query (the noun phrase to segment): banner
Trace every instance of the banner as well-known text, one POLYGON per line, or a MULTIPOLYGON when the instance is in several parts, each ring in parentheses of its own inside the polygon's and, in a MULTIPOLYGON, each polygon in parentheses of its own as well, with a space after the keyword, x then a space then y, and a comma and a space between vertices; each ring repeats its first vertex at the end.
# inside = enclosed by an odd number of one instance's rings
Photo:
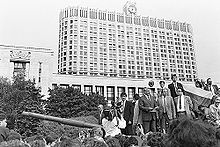
POLYGON ((213 96, 211 92, 210 91, 206 91, 200 88, 198 88, 193 85, 194 86, 190 85, 183 85, 184 89, 186 93, 185 94, 190 97, 192 101, 194 106, 194 110, 199 110, 197 109, 199 105, 200 105, 204 106, 209 107, 209 106, 211 103, 212 98, 213 96))

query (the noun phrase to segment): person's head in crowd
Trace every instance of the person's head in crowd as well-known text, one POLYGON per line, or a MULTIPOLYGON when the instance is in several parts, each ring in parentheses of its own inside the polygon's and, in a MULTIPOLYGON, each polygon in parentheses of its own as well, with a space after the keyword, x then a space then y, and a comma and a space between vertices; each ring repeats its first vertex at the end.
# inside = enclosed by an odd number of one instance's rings
POLYGON ((82 142, 77 138, 76 138, 72 140, 72 146, 70 147, 82 147, 82 142))
POLYGON ((46 143, 49 147, 50 146, 54 143, 55 139, 55 137, 54 139, 51 135, 47 135, 45 138, 46 143))
POLYGON ((168 134, 172 134, 174 129, 179 125, 180 121, 179 119, 175 119, 171 121, 168 128, 168 134))
POLYGON ((91 138, 86 138, 84 141, 83 145, 86 147, 107 147, 107 144, 105 142, 97 140, 97 139, 90 137, 91 138))
POLYGON ((198 88, 202 88, 202 86, 201 82, 197 79, 195 81, 195 86, 198 88))
POLYGON ((183 93, 182 89, 178 88, 180 89, 177 89, 177 94, 180 96, 184 95, 183 94, 183 93))
POLYGON ((8 137, 7 136, 7 141, 12 140, 17 140, 15 139, 20 140, 21 140, 21 135, 13 130, 11 130, 8 137))
POLYGON ((24 139, 25 142, 30 143, 35 141, 36 140, 41 140, 45 142, 46 144, 46 142, 43 137, 44 136, 38 135, 33 135, 35 136, 28 137, 24 139))
MULTIPOLYGON (((205 116, 206 114, 207 116, 206 111, 207 107, 203 106, 204 105, 199 105, 198 108, 199 111, 198 112, 199 115, 203 117, 205 116)), ((205 118, 201 118, 203 119, 205 118)))
POLYGON ((165 87, 165 81, 161 80, 163 81, 159 81, 160 87, 163 88, 165 87))
POLYGON ((124 143, 128 137, 120 134, 113 137, 117 138, 119 141, 121 146, 123 147, 124 143))
POLYGON ((144 94, 149 96, 150 94, 151 96, 151 90, 149 89, 150 88, 144 87, 143 92, 144 94))
POLYGON ((104 108, 104 107, 101 103, 99 106, 98 104, 98 108, 100 112, 102 112, 104 108))
POLYGON ((30 142, 30 146, 33 147, 46 147, 46 145, 45 141, 41 140, 35 140, 32 142, 30 142))
POLYGON ((133 99, 135 101, 139 100, 140 98, 139 94, 134 94, 133 99))
POLYGON ((78 135, 78 137, 81 141, 82 143, 86 138, 90 137, 88 136, 89 132, 88 134, 87 130, 81 130, 78 135))
POLYGON ((103 118, 107 119, 108 121, 112 121, 113 117, 111 111, 107 109, 103 111, 103 118))
POLYGON ((60 147, 61 143, 62 142, 57 142, 52 146, 55 147, 60 147))
POLYGON ((92 134, 94 135, 90 137, 99 137, 104 138, 106 133, 105 134, 105 130, 103 128, 99 127, 94 127, 92 130, 92 134))
POLYGON ((138 147, 138 140, 134 137, 133 136, 128 138, 127 138, 124 143, 124 147, 138 147))
POLYGON ((111 137, 107 139, 106 142, 108 146, 109 147, 121 147, 121 145, 118 139, 114 137, 111 137))
POLYGON ((0 126, 5 127, 7 126, 7 121, 5 112, 1 109, 0 110, 0 126))
POLYGON ((65 139, 61 141, 60 147, 74 147, 75 144, 74 143, 72 140, 73 139, 67 138, 69 139, 65 139))
POLYGON ((220 97, 218 96, 217 96, 214 103, 215 107, 219 107, 220 101, 220 97))
POLYGON ((135 137, 138 142, 138 147, 141 147, 143 142, 143 139, 139 136, 132 136, 135 137))
POLYGON ((212 81, 211 78, 208 78, 206 82, 208 86, 209 85, 212 85, 212 81))
POLYGON ((200 121, 195 121, 187 119, 184 119, 178 124, 168 136, 166 140, 164 142, 165 147, 214 147, 217 145, 216 132, 214 128, 206 123, 206 125, 204 122, 200 121))
POLYGON ((164 146, 163 142, 164 138, 165 138, 163 133, 158 132, 154 132, 150 134, 149 134, 147 138, 147 145, 151 147, 163 147, 164 146))
POLYGON ((127 99, 127 94, 124 92, 123 91, 120 95, 121 100, 124 101, 127 99))
POLYGON ((64 135, 63 134, 60 138, 61 143, 63 140, 67 140, 70 139, 68 136, 64 135))
POLYGON ((178 81, 177 80, 177 75, 175 74, 171 74, 171 80, 174 82, 178 81))
POLYGON ((15 139, 16 140, 11 140, 6 142, 2 144, 0 144, 1 147, 27 147, 27 144, 26 144, 19 140, 15 139))

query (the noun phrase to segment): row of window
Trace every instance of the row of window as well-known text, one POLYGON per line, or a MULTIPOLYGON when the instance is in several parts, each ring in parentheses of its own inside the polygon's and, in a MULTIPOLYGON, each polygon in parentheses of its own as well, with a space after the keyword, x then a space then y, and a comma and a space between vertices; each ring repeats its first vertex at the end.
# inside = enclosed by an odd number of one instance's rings
MULTIPOLYGON (((88 95, 94 93, 98 94, 102 96, 106 96, 107 100, 113 100, 118 97, 120 97, 120 94, 123 92, 125 92, 126 87, 122 87, 108 86, 94 86, 95 89, 94 90, 92 85, 72 85, 72 87, 79 90, 84 93, 88 95), (104 93, 104 88, 106 88, 106 93, 104 93), (82 87, 85 90, 83 91, 82 91, 82 87), (117 90, 116 92, 115 94, 115 90, 117 90), (115 89, 116 88, 118 89, 115 89)), ((134 87, 127 87, 127 92, 129 101, 130 100, 132 100, 135 93, 138 93, 141 97, 143 94, 143 87, 138 87, 136 92, 136 88, 134 87)), ((69 87, 69 85, 67 84, 61 84, 58 86, 65 88, 69 87)), ((58 85, 56 84, 52 84, 52 87, 54 88, 58 85)))

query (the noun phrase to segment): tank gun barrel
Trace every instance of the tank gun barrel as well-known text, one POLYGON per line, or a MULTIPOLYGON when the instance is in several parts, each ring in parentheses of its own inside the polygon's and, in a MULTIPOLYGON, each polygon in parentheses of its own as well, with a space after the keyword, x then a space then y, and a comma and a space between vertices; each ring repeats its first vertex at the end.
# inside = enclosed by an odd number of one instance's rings
POLYGON ((88 123, 81 121, 70 119, 56 117, 47 115, 40 114, 36 113, 28 112, 22 112, 22 115, 27 116, 28 116, 40 119, 45 120, 56 122, 68 125, 78 127, 88 128, 99 127, 103 127, 101 126, 96 124, 88 123))

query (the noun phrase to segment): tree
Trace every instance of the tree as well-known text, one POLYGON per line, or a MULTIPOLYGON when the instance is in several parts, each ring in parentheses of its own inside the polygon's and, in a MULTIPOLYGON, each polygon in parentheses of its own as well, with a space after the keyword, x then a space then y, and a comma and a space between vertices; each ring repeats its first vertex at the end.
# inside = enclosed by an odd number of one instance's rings
POLYGON ((75 117, 84 116, 93 115, 97 117, 98 115, 98 111, 97 106, 100 104, 105 104, 106 102, 104 97, 97 94, 86 95, 81 93, 80 91, 75 89, 72 87, 65 88, 57 87, 56 88, 52 90, 50 88, 49 93, 50 97, 47 100, 45 109, 47 114, 50 115, 58 117, 68 118, 75 117))
POLYGON ((19 75, 13 77, 13 81, 12 83, 8 82, 3 78, 1 78, 1 80, 0 89, 4 89, 1 94, 1 106, 4 111, 9 115, 8 127, 11 129, 15 129, 18 132, 23 136, 26 137, 34 135, 38 133, 38 126, 40 125, 41 121, 41 120, 33 118, 27 117, 22 116, 21 114, 23 111, 27 111, 32 112, 44 114, 43 105, 42 95, 40 93, 40 89, 36 87, 34 83, 29 80, 25 80, 25 78, 23 74, 17 74, 19 75))

